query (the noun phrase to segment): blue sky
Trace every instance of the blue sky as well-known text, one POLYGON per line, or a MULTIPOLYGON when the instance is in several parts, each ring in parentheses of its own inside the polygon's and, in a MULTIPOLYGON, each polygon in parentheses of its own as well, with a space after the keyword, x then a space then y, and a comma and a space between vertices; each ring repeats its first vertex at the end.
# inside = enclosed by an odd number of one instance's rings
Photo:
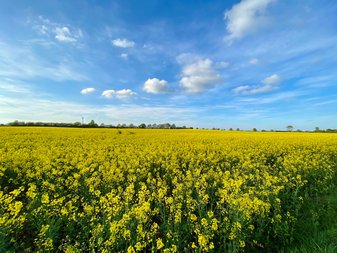
POLYGON ((152 0, 94 1, 90 0, 66 1, 30 1, 2 0, 0 11, 0 124, 16 120, 55 122, 80 122, 82 115, 87 122, 93 119, 98 123, 117 124, 164 123, 168 122, 196 127, 283 129, 290 124, 299 129, 311 130, 318 126, 322 128, 337 128, 337 2, 333 0, 278 0, 204 1, 152 0))

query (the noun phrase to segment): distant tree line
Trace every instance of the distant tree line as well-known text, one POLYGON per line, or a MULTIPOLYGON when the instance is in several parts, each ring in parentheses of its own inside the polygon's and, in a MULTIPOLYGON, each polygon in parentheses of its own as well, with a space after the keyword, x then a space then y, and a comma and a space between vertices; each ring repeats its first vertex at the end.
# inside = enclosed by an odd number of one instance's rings
POLYGON ((48 122, 28 122, 15 120, 15 121, 7 123, 6 125, 9 126, 29 126, 50 127, 64 127, 85 128, 139 128, 146 129, 144 128, 155 129, 193 129, 193 127, 180 126, 176 126, 175 124, 166 123, 162 124, 147 124, 143 123, 139 125, 131 124, 116 124, 118 125, 105 124, 103 123, 99 125, 93 120, 92 120, 88 123, 75 122, 73 123, 48 122))
POLYGON ((314 132, 329 133, 337 133, 337 129, 328 129, 322 130, 318 127, 316 127, 314 131, 314 132))
MULTIPOLYGON (((51 127, 63 127, 86 128, 130 128, 153 129, 193 129, 193 127, 181 126, 177 126, 174 124, 167 123, 159 124, 153 123, 155 124, 148 124, 142 123, 138 125, 132 124, 116 124, 118 125, 105 124, 103 123, 99 125, 93 120, 88 123, 75 122, 73 123, 48 122, 28 122, 15 120, 6 124, 8 126, 28 126, 51 127)), ((329 133, 337 133, 337 129, 320 129, 319 127, 315 127, 314 131, 303 131, 297 128, 296 132, 308 132, 329 133)), ((249 131, 258 132, 285 132, 285 130, 273 130, 275 129, 267 130, 259 130, 256 128, 254 128, 249 131)), ((286 132, 292 132, 295 128, 289 124, 286 128, 286 132)), ((227 129, 213 128, 211 130, 225 130, 227 129)), ((246 131, 248 130, 241 130, 240 128, 236 128, 236 131, 246 131)), ((228 131, 235 131, 233 128, 229 128, 228 131)), ((205 130, 209 130, 211 129, 205 128, 199 128, 205 130)))

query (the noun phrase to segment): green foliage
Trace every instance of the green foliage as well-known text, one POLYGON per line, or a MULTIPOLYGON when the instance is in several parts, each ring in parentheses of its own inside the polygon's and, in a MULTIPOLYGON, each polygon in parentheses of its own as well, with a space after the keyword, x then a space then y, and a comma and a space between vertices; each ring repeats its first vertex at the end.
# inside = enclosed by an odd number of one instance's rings
POLYGON ((107 129, 6 128, 0 134, 0 252, 131 252, 135 251, 146 252, 282 252, 311 250, 331 252, 335 249, 337 197, 328 195, 336 184, 337 150, 337 136, 333 134, 306 133, 258 133, 230 131, 182 130, 123 129, 123 134, 118 134, 119 129, 107 129))

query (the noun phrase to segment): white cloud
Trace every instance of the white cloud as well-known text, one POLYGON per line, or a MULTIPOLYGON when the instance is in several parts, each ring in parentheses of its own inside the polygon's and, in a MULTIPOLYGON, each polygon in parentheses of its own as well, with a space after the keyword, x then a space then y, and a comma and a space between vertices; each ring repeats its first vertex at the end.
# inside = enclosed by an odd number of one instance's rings
POLYGON ((112 40, 112 44, 117 47, 126 48, 130 48, 135 46, 135 42, 133 41, 129 41, 131 40, 116 38, 118 39, 112 40))
POLYGON ((259 60, 256 58, 254 58, 249 61, 250 64, 255 65, 259 63, 259 60))
POLYGON ((264 93, 269 92, 278 88, 278 84, 280 83, 281 79, 277 74, 274 74, 262 80, 262 84, 264 85, 256 86, 243 85, 237 87, 232 90, 235 94, 239 94, 246 95, 253 94, 264 93))
POLYGON ((32 24, 35 24, 31 27, 39 33, 43 35, 48 35, 50 32, 50 28, 52 24, 50 20, 45 18, 41 16, 40 16, 35 20, 33 20, 29 19, 28 24, 34 23, 32 24))
POLYGON ((214 88, 216 84, 219 84, 222 80, 221 76, 217 73, 213 67, 213 62, 209 59, 203 59, 191 64, 189 64, 184 66, 182 72, 182 77, 180 81, 180 85, 184 88, 190 93, 197 93, 205 91, 214 88))
POLYGON ((48 19, 41 16, 40 16, 35 20, 31 20, 30 23, 34 23, 33 24, 32 28, 37 31, 40 35, 42 35, 46 37, 54 37, 57 41, 67 43, 72 43, 76 42, 83 37, 83 33, 81 29, 74 28, 69 26, 69 25, 60 24, 55 22, 53 22, 48 19))
POLYGON ((82 89, 80 93, 85 95, 88 94, 92 93, 96 91, 95 88, 84 88, 86 89, 82 89))
POLYGON ((262 81, 263 84, 268 85, 273 85, 278 84, 281 80, 281 78, 276 74, 274 74, 266 78, 262 81))
POLYGON ((102 96, 106 98, 111 98, 115 97, 119 99, 124 99, 129 98, 136 95, 137 94, 130 89, 114 90, 110 89, 112 90, 107 90, 103 91, 102 96))
POLYGON ((149 79, 144 83, 143 90, 149 93, 153 93, 156 94, 169 92, 169 90, 168 86, 167 81, 163 80, 160 80, 156 78, 151 78, 153 79, 149 79))
POLYGON ((105 90, 104 92, 103 90, 102 96, 106 97, 107 98, 112 98, 115 93, 115 90, 105 90))
POLYGON ((253 94, 264 93, 269 92, 277 88, 276 86, 268 85, 263 85, 265 86, 255 87, 254 87, 249 90, 248 90, 246 94, 253 94))
POLYGON ((276 0, 241 0, 241 2, 234 5, 231 9, 226 11, 224 15, 225 19, 227 22, 226 30, 230 34, 225 37, 225 41, 230 43, 234 41, 233 40, 242 38, 246 35, 255 31, 262 26, 266 25, 268 20, 265 14, 265 11, 269 4, 270 4, 276 0))
POLYGON ((123 52, 120 56, 121 58, 127 60, 128 58, 128 54, 124 53, 123 52))
POLYGON ((72 34, 69 29, 69 28, 65 26, 63 27, 56 27, 55 30, 55 37, 58 41, 65 42, 76 42, 77 40, 78 35, 72 34))
POLYGON ((244 93, 250 89, 250 86, 248 85, 241 85, 243 86, 239 86, 233 89, 232 91, 236 94, 240 94, 244 93))
POLYGON ((34 28, 40 33, 44 35, 48 34, 49 32, 49 30, 47 26, 43 25, 39 25, 34 28))

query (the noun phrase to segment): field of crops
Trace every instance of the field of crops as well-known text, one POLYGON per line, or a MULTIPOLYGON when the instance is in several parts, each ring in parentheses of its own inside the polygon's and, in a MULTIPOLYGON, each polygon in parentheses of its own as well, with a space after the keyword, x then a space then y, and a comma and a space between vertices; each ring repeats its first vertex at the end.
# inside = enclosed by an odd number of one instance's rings
POLYGON ((272 251, 292 241, 294 228, 301 215, 304 203, 312 197, 330 190, 336 178, 337 158, 337 135, 331 134, 297 133, 259 133, 195 130, 91 129, 39 128, 12 128, 2 127, 0 134, 0 252, 134 252, 141 251, 182 252, 221 252, 272 251))

